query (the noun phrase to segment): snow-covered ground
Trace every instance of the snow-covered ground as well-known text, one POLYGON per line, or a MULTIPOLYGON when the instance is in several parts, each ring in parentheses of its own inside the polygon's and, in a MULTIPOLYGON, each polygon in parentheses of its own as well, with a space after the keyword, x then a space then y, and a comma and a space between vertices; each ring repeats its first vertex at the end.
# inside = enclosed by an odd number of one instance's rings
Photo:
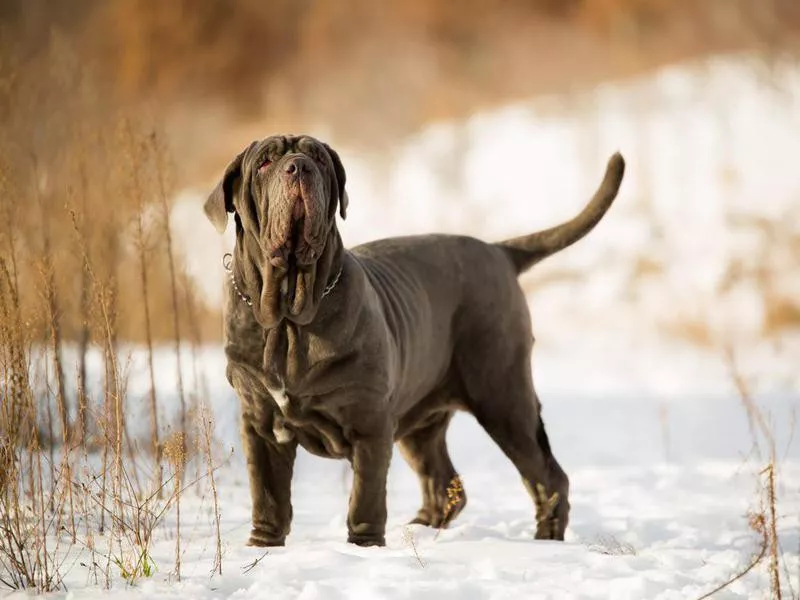
MULTIPOLYGON (((758 536, 748 528, 747 511, 759 508, 758 480, 766 457, 755 452, 746 414, 734 389, 720 349, 728 341, 736 347, 742 369, 774 431, 780 463, 778 494, 784 580, 800 591, 800 443, 793 438, 800 386, 799 341, 787 334, 778 347, 762 341, 763 291, 747 281, 720 292, 727 269, 740 258, 746 260, 763 241, 752 231, 735 230, 731 217, 753 215, 790 223, 800 204, 800 72, 779 72, 780 91, 765 85, 747 57, 671 68, 644 79, 600 88, 582 97, 541 99, 478 115, 466 122, 435 124, 385 157, 343 147, 351 205, 341 231, 348 246, 382 236, 433 231, 462 232, 493 240, 551 225, 577 212, 599 182, 607 155, 619 148, 630 166, 618 201, 591 236, 526 275, 537 339, 533 368, 553 449, 571 479, 572 518, 565 543, 533 542, 533 508, 514 469, 470 416, 455 418, 448 437, 453 459, 462 476, 470 502, 453 527, 441 533, 403 525, 418 509, 419 487, 409 467, 396 455, 390 472, 388 547, 363 549, 345 544, 345 515, 349 485, 347 465, 300 454, 294 482, 294 526, 286 547, 265 552, 243 546, 249 531, 249 494, 237 431, 238 404, 225 380, 221 348, 205 347, 198 357, 214 410, 219 459, 233 449, 233 458, 219 473, 224 552, 222 576, 210 576, 214 554, 210 497, 185 496, 182 582, 174 582, 174 516, 171 512, 154 545, 157 574, 129 589, 117 578, 113 598, 294 598, 327 600, 341 598, 540 598, 681 599, 698 597, 744 568, 758 547, 758 536), (667 326, 697 321, 710 331, 712 345, 693 346, 665 336, 667 326)), ((202 190, 191 190, 176 207, 172 220, 191 270, 212 303, 218 301, 222 272, 220 260, 232 237, 217 238, 201 212, 202 190)), ((128 385, 132 427, 147 428, 139 412, 148 388, 143 355, 133 348, 128 385)), ((158 387, 167 427, 176 405, 173 357, 166 349, 156 356, 158 387)), ((717 598, 769 598, 769 582, 763 565, 719 594, 717 598)), ((66 580, 71 598, 105 599, 112 595, 87 584, 89 575, 77 555, 66 580)), ((770 258, 780 273, 777 290, 797 295, 796 256, 778 253, 770 258)), ((186 362, 187 382, 194 373, 186 362)))
MULTIPOLYGON (((214 547, 211 495, 184 494, 182 513, 182 581, 174 580, 174 509, 157 532, 152 556, 158 568, 154 576, 128 588, 112 566, 115 579, 112 595, 91 584, 86 554, 71 554, 66 579, 69 599, 152 598, 232 599, 445 598, 533 598, 682 599, 698 597, 743 569, 758 548, 759 537, 747 527, 747 511, 761 509, 758 483, 766 449, 762 440, 760 457, 754 449, 746 414, 737 397, 685 396, 679 399, 587 393, 564 394, 547 382, 540 386, 545 418, 554 451, 571 478, 571 521, 565 543, 533 541, 533 507, 514 468, 470 416, 459 415, 448 434, 451 455, 463 478, 469 504, 451 529, 441 532, 403 524, 415 514, 419 501, 418 480, 397 453, 393 459, 388 486, 389 520, 386 548, 363 549, 346 544, 345 516, 349 489, 349 469, 346 463, 315 458, 300 450, 293 485, 294 521, 287 547, 265 551, 244 546, 249 532, 249 491, 237 430, 238 402, 224 379, 221 349, 207 347, 197 357, 215 411, 218 461, 234 454, 217 475, 222 515, 223 575, 211 576, 214 547)), ((756 400, 772 425, 779 456, 779 532, 785 559, 783 579, 799 590, 800 556, 800 441, 793 439, 796 399, 780 395, 756 400)), ((148 388, 143 352, 131 351, 128 363, 132 433, 146 433, 146 421, 135 400, 148 388)), ((177 400, 174 390, 174 356, 164 349, 155 356, 160 401, 174 421, 177 400)), ((717 596, 721 598, 771 598, 764 564, 717 596)), ((184 371, 190 389, 194 384, 188 359, 184 371)), ((535 377, 547 367, 535 367, 535 377)))

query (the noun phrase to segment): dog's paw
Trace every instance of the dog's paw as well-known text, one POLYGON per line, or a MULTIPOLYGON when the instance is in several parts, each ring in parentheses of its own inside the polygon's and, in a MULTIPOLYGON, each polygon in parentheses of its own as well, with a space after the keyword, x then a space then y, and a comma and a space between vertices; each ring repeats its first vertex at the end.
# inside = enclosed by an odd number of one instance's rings
POLYGON ((382 547, 386 545, 384 536, 376 536, 354 535, 352 534, 348 536, 348 542, 362 547, 382 547))
POLYGON ((564 541, 564 533, 561 529, 558 519, 553 519, 552 521, 545 523, 539 525, 533 539, 538 540, 564 541))
POLYGON ((278 547, 285 546, 285 538, 274 538, 253 530, 251 533, 246 545, 252 547, 278 547))
POLYGON ((418 515, 413 519, 406 524, 411 525, 421 525, 429 527, 433 527, 432 519, 425 513, 421 510, 418 515))
POLYGON ((464 509, 467 503, 467 497, 460 478, 457 474, 451 480, 445 490, 441 491, 427 506, 423 506, 418 512, 415 518, 407 524, 411 525, 417 524, 439 529, 448 527, 464 509))
POLYGON ((559 519, 559 508, 563 512, 564 505, 558 492, 554 492, 549 495, 542 484, 537 483, 534 490, 535 496, 537 531, 536 529, 535 539, 540 540, 549 540, 564 541, 565 520, 559 519))

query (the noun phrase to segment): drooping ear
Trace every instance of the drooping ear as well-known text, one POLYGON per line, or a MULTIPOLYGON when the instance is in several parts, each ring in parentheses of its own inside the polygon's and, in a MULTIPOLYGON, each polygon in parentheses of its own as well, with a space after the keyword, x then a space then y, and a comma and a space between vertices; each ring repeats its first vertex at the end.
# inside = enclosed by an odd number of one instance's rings
POLYGON ((233 213, 233 200, 241 182, 243 158, 247 150, 244 150, 229 163, 221 179, 209 196, 204 205, 204 212, 220 234, 225 232, 228 219, 228 213, 233 213))
POLYGON ((346 213, 349 202, 349 199, 345 188, 346 178, 346 173, 342 162, 337 152, 331 148, 328 144, 323 144, 332 161, 337 182, 339 205, 339 211, 342 219, 346 219, 346 213))

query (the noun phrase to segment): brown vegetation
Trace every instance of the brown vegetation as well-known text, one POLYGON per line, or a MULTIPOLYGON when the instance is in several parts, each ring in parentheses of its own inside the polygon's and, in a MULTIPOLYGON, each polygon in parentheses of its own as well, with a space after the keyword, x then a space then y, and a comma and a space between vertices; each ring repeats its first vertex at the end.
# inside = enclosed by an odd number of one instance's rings
MULTIPOLYGON (((750 386, 741 372, 733 349, 729 347, 725 349, 725 359, 733 383, 748 419, 754 452, 758 461, 766 460, 766 466, 758 472, 757 488, 758 492, 758 507, 750 511, 747 516, 749 529, 756 534, 758 541, 758 548, 751 559, 743 568, 713 589, 697 599, 704 600, 712 597, 738 580, 746 576, 768 558, 766 569, 769 576, 769 590, 771 597, 779 600, 783 599, 784 587, 781 580, 781 568, 786 569, 786 558, 782 549, 778 529, 779 516, 778 511, 777 480, 780 464, 774 435, 765 415, 750 392, 750 386), (767 445, 767 457, 762 456, 761 445, 767 445)), ((790 581, 786 582, 791 599, 796 597, 790 581)))
MULTIPOLYGON (((216 532, 219 539, 219 511, 213 473, 218 467, 212 442, 213 422, 206 410, 194 436, 202 439, 194 456, 187 456, 185 439, 195 432, 180 430, 168 438, 163 453, 156 447, 150 457, 134 449, 138 441, 129 433, 125 419, 133 400, 126 392, 127 369, 117 347, 114 330, 114 296, 108 293, 108 283, 99 277, 74 211, 71 215, 78 248, 88 273, 88 290, 94 310, 88 324, 103 352, 105 384, 92 402, 84 401, 85 421, 94 427, 76 427, 71 418, 84 418, 68 406, 83 396, 79 378, 77 389, 50 385, 59 375, 33 376, 37 360, 57 367, 60 345, 41 339, 37 318, 26 320, 20 306, 19 269, 24 248, 6 229, 4 254, 0 258, 0 484, 0 587, 46 592, 63 588, 63 575, 77 564, 71 554, 78 551, 93 583, 109 588, 118 577, 130 584, 154 574, 156 566, 150 553, 154 530, 162 528, 164 515, 177 509, 176 575, 180 578, 180 497, 189 486, 206 493, 198 484, 209 478, 214 502, 216 532), (193 459, 204 473, 185 485, 183 477, 187 463, 193 459)), ((31 314, 61 314, 53 310, 54 278, 44 277, 39 297, 32 298, 31 314)), ((217 544, 215 570, 221 572, 221 543, 217 544)), ((153 404, 149 407, 154 413, 167 407, 153 404)))
POLYGON ((341 1, 253 0, 129 0, 101 1, 9 0, 0 7, 0 124, 5 134, 0 144, 0 217, 15 233, 21 312, 42 339, 77 341, 84 349, 99 336, 87 326, 94 311, 81 243, 108 298, 113 340, 157 343, 180 337, 182 331, 203 339, 219 336, 218 317, 193 296, 166 227, 169 200, 176 186, 209 178, 240 142, 230 124, 259 118, 267 129, 296 129, 323 123, 342 140, 388 142, 430 120, 467 114, 481 107, 540 92, 564 90, 634 73, 680 58, 736 48, 795 48, 800 30, 800 12, 792 0, 716 0, 700 3, 689 0, 470 0, 456 3, 440 0, 341 1), (31 310, 43 288, 52 291, 48 311, 31 310), (68 214, 75 214, 77 236, 68 214), (150 302, 142 304, 142 286, 150 302))
POLYGON ((186 299, 192 292, 173 264, 165 214, 152 208, 160 196, 172 194, 166 184, 163 151, 153 147, 152 137, 160 125, 135 112, 136 125, 126 127, 121 108, 108 103, 90 70, 82 64, 66 39, 55 35, 45 42, 47 50, 24 70, 7 63, 0 64, 0 104, 14 109, 0 112, 0 122, 5 134, 0 142, 0 254, 14 257, 22 322, 30 325, 36 339, 50 338, 56 348, 63 341, 80 341, 83 346, 103 338, 92 326, 91 315, 98 312, 97 295, 91 289, 102 288, 107 297, 113 339, 143 341, 147 329, 139 290, 143 276, 148 282, 153 337, 156 341, 174 338, 173 307, 177 304, 179 318, 186 320, 186 299), (146 271, 140 271, 137 256, 146 252, 146 271), (44 297, 46 310, 40 310, 40 297, 44 297), (175 290, 173 280, 184 284, 175 290), (93 277, 86 270, 91 265, 93 277))
MULTIPOLYGON (((91 553, 90 568, 96 582, 108 586, 117 574, 130 583, 154 572, 149 550, 152 532, 184 491, 183 470, 162 461, 161 447, 165 426, 157 417, 166 407, 153 395, 148 406, 152 423, 152 456, 134 451, 139 441, 130 434, 127 421, 132 401, 126 392, 127 362, 119 348, 122 343, 147 341, 150 360, 155 343, 183 343, 181 332, 189 330, 193 347, 219 326, 202 304, 192 298, 194 291, 172 246, 166 204, 173 193, 169 150, 162 141, 163 122, 113 99, 97 70, 88 65, 66 29, 51 28, 38 42, 13 45, 7 28, 0 26, 0 124, 5 134, 0 141, 0 469, 0 586, 48 591, 62 587, 62 562, 68 554, 58 547, 84 547, 91 553), (95 381, 89 380, 86 356, 93 347, 99 350, 104 365, 95 381), (73 368, 77 371, 76 386, 67 384, 73 368), (77 348, 77 362, 64 357, 77 348), (34 364, 44 365, 45 373, 40 376, 34 364)), ((187 406, 180 407, 180 439, 191 434, 187 406)), ((211 474, 213 461, 210 455, 198 465, 211 474)), ((42 8, 46 4, 34 2, 24 7, 42 8)), ((33 13, 21 12, 22 21, 33 13)))
POLYGON ((68 40, 80 63, 96 72, 105 98, 129 107, 154 104, 161 114, 173 113, 172 133, 190 162, 178 176, 196 177, 229 153, 222 128, 199 124, 185 113, 220 106, 229 118, 261 119, 272 129, 292 129, 322 122, 342 140, 388 142, 432 119, 470 114, 477 108, 537 93, 562 91, 636 73, 683 58, 746 48, 769 50, 797 46, 800 12, 794 0, 471 0, 453 3, 446 0, 345 0, 337 2, 314 0, 206 0, 200 1, 100 0, 8 0, 4 9, 5 27, 0 26, 0 45, 20 67, 46 52, 48 39, 58 35, 68 40))

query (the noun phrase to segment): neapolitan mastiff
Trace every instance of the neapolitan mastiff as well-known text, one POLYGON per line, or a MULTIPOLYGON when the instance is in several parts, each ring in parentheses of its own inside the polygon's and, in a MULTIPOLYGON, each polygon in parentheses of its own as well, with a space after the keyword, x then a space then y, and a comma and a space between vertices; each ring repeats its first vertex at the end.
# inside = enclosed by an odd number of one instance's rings
POLYGON ((515 465, 536 506, 536 539, 563 539, 568 520, 568 478, 552 454, 532 380, 530 359, 533 342, 528 306, 516 277, 539 261, 579 240, 597 224, 614 200, 624 175, 624 161, 618 153, 610 158, 602 184, 584 210, 572 220, 543 231, 493 244, 458 235, 426 235, 383 239, 345 250, 336 223, 336 212, 346 218, 345 168, 335 150, 310 136, 274 136, 251 144, 228 165, 203 208, 220 233, 226 228, 229 212, 235 216, 236 238, 229 268, 224 324, 227 377, 241 400, 243 442, 247 460, 252 500, 251 546, 284 545, 292 519, 290 490, 297 445, 318 456, 349 460, 354 475, 347 518, 348 541, 361 545, 385 545, 387 475, 394 442, 421 480, 422 506, 413 522, 436 527, 446 526, 465 508, 466 496, 446 447, 446 430, 455 410, 469 411, 515 465))

